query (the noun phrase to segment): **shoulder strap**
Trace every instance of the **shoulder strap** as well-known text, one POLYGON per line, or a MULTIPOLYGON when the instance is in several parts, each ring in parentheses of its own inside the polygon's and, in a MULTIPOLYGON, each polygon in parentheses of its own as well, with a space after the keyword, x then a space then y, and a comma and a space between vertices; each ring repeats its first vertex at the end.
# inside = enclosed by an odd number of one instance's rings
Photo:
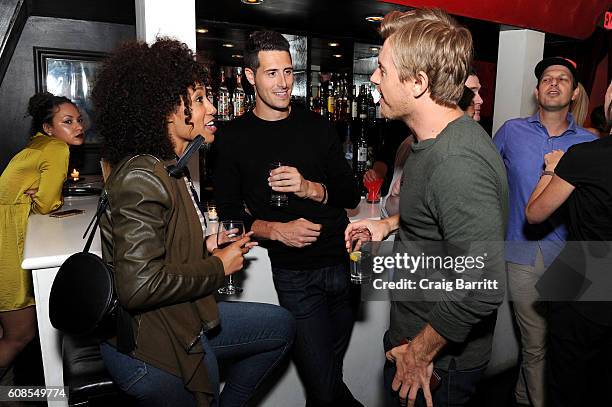
MULTIPOLYGON (((93 229, 90 233, 83 251, 85 253, 89 252, 93 239, 99 223, 99 220, 103 212, 105 211, 108 204, 108 198, 107 193, 105 188, 100 197, 97 208, 96 212, 92 218, 85 231, 82 237, 84 239, 90 230, 93 224, 93 229)), ((133 156, 123 159, 113 170, 106 181, 107 185, 111 180, 117 173, 120 170, 127 164, 134 159, 142 155, 149 155, 147 154, 140 154, 133 156)), ((159 161, 157 157, 150 155, 154 158, 159 161)))
POLYGON ((90 229, 93 223, 93 227, 89 235, 83 251, 85 253, 89 252, 95 233, 96 233, 100 218, 102 214, 106 209, 108 202, 106 191, 107 190, 103 190, 99 200, 96 212, 92 218, 83 236, 84 239, 90 229))

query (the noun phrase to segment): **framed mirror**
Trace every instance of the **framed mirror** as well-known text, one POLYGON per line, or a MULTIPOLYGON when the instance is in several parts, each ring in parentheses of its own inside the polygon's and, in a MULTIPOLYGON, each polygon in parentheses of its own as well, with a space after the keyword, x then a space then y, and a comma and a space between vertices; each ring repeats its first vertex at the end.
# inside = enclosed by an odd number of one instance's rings
POLYGON ((93 119, 94 115, 91 93, 96 76, 101 64, 101 60, 108 56, 104 53, 89 51, 34 47, 35 77, 36 92, 47 91, 57 96, 65 96, 75 103, 83 116, 85 129, 85 141, 83 146, 71 148, 70 168, 78 168, 82 174, 100 174, 100 144, 101 140, 96 131, 93 119))

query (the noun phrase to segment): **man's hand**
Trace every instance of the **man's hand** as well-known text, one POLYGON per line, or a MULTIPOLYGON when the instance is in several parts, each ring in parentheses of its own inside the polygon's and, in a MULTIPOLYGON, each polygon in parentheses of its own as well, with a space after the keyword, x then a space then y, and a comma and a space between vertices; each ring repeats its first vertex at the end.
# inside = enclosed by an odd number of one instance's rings
POLYGON ((414 406, 417 395, 419 389, 422 389, 425 399, 427 407, 433 407, 432 395, 429 387, 430 379, 432 375, 434 366, 432 361, 425 358, 415 350, 415 346, 412 342, 392 348, 386 354, 386 358, 390 361, 395 363, 396 371, 392 384, 392 389, 399 392, 399 397, 404 400, 408 398, 408 407, 414 406))
POLYGON ((561 158, 564 154, 564 152, 560 150, 553 150, 552 152, 545 154, 544 158, 545 164, 545 169, 548 171, 554 171, 557 165, 561 158))
POLYGON ((387 166, 384 162, 380 161, 375 161, 371 169, 370 169, 364 173, 363 182, 372 182, 378 179, 384 179, 387 173, 387 166))
POLYGON ((368 169, 364 174, 363 179, 364 183, 367 182, 372 182, 380 178, 374 169, 368 169))
POLYGON ((433 405, 429 385, 433 370, 433 360, 447 342, 429 323, 412 340, 406 344, 400 345, 387 352, 386 356, 388 360, 395 363, 396 367, 396 373, 392 385, 392 389, 399 392, 400 398, 405 400, 408 396, 408 406, 414 406, 417 395, 419 389, 423 389, 424 396, 428 407, 433 405))
POLYGON ((388 218, 383 220, 374 220, 366 219, 350 223, 345 230, 344 236, 345 238, 345 245, 348 251, 359 250, 364 241, 383 241, 392 230, 387 220, 392 218, 388 218))
POLYGON ((273 224, 271 235, 271 239, 279 241, 288 246, 301 248, 309 245, 315 242, 320 234, 321 226, 320 224, 316 224, 303 218, 298 219, 290 222, 283 223, 279 222, 273 224))
POLYGON ((292 193, 301 198, 309 197, 309 187, 310 181, 303 178, 303 177, 295 167, 286 166, 282 166, 271 171, 268 179, 269 185, 274 191, 281 192, 292 193))

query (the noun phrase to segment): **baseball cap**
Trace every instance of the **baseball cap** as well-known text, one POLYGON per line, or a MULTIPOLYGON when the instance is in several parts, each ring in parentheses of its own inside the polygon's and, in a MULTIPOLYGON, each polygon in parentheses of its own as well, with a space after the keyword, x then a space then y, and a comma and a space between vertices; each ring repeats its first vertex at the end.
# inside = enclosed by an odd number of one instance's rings
POLYGON ((556 56, 558 57, 553 57, 545 58, 539 62, 536 66, 534 70, 535 75, 538 80, 539 81, 543 73, 549 66, 556 65, 560 65, 566 67, 571 73, 574 79, 574 83, 578 83, 578 76, 575 62, 569 59, 562 57, 556 56))

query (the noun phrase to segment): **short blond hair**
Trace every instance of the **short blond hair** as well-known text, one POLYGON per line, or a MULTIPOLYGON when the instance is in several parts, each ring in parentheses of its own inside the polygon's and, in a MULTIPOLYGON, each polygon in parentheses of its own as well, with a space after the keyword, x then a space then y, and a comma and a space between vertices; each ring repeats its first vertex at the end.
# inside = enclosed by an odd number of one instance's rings
POLYGON ((392 58, 399 75, 399 79, 403 81, 415 78, 420 70, 428 75, 430 96, 432 100, 438 104, 449 107, 455 107, 463 94, 463 87, 472 66, 473 51, 472 36, 468 29, 459 25, 450 15, 439 9, 421 9, 405 12, 394 11, 386 15, 381 25, 380 32, 390 46, 392 58))

